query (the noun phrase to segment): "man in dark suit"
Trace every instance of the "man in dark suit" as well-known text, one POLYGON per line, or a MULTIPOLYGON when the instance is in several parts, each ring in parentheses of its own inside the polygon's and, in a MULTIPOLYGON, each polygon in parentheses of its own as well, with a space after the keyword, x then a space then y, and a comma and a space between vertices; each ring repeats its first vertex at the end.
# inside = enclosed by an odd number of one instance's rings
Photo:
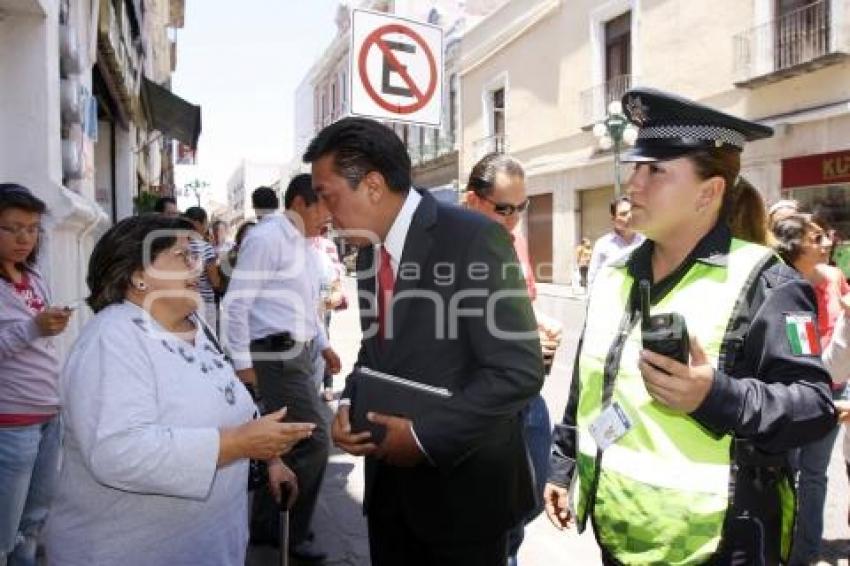
POLYGON ((363 338, 357 364, 452 391, 453 396, 438 408, 411 419, 372 413, 371 421, 387 428, 381 443, 372 442, 369 432, 351 432, 348 403, 354 384, 350 376, 331 430, 335 443, 348 453, 367 456, 364 509, 368 517, 372 563, 378 566, 419 565, 504 566, 508 531, 534 506, 532 482, 520 413, 542 387, 542 363, 535 319, 511 241, 502 227, 480 215, 455 207, 440 204, 427 193, 411 189, 410 162, 405 146, 390 129, 369 119, 345 118, 320 131, 303 157, 312 164, 313 186, 334 217, 335 223, 350 239, 359 240, 358 277, 363 338))

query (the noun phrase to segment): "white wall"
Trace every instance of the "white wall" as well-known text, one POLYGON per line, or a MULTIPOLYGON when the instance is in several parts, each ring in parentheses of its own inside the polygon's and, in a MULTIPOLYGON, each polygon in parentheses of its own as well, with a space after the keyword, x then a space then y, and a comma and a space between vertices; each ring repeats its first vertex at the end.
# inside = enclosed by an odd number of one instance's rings
POLYGON ((294 164, 299 163, 304 152, 307 146, 316 133, 314 126, 314 87, 309 77, 298 86, 295 95, 295 121, 292 162, 294 164))
MULTIPOLYGON (((7 11, 0 23, 0 117, 0 181, 16 182, 28 187, 47 204, 50 213, 45 220, 46 236, 42 246, 42 268, 51 287, 55 302, 67 302, 87 295, 84 279, 89 254, 93 245, 92 230, 106 224, 106 218, 90 198, 80 196, 62 186, 60 142, 58 23, 57 2, 39 3, 44 12, 35 14, 7 11)), ((60 340, 60 348, 65 351, 77 334, 86 314, 80 311, 60 340)))

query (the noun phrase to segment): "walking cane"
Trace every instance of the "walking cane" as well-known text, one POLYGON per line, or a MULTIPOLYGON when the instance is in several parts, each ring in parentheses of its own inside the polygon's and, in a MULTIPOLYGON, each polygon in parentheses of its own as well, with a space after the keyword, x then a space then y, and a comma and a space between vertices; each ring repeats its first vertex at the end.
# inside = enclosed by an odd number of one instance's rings
POLYGON ((279 538, 280 566, 289 566, 289 504, 290 490, 288 482, 281 482, 280 487, 279 518, 279 538))

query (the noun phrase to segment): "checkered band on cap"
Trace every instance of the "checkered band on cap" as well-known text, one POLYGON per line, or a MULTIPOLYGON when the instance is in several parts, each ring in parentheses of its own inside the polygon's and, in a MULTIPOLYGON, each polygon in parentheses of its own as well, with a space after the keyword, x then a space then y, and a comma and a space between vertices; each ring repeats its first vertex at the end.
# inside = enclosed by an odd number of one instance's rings
POLYGON ((734 146, 742 150, 746 140, 744 135, 734 130, 718 126, 700 125, 676 125, 672 126, 654 126, 639 128, 638 139, 689 139, 717 142, 734 146))

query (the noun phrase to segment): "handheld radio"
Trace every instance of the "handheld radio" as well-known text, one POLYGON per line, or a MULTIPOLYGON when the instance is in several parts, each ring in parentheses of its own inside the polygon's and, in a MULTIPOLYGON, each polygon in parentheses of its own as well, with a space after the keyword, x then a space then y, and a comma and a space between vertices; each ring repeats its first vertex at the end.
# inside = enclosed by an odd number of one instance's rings
POLYGON ((684 364, 688 364, 689 352, 689 337, 685 320, 681 314, 673 312, 650 316, 650 283, 646 280, 641 280, 639 284, 640 298, 642 344, 643 348, 674 359, 684 364))

